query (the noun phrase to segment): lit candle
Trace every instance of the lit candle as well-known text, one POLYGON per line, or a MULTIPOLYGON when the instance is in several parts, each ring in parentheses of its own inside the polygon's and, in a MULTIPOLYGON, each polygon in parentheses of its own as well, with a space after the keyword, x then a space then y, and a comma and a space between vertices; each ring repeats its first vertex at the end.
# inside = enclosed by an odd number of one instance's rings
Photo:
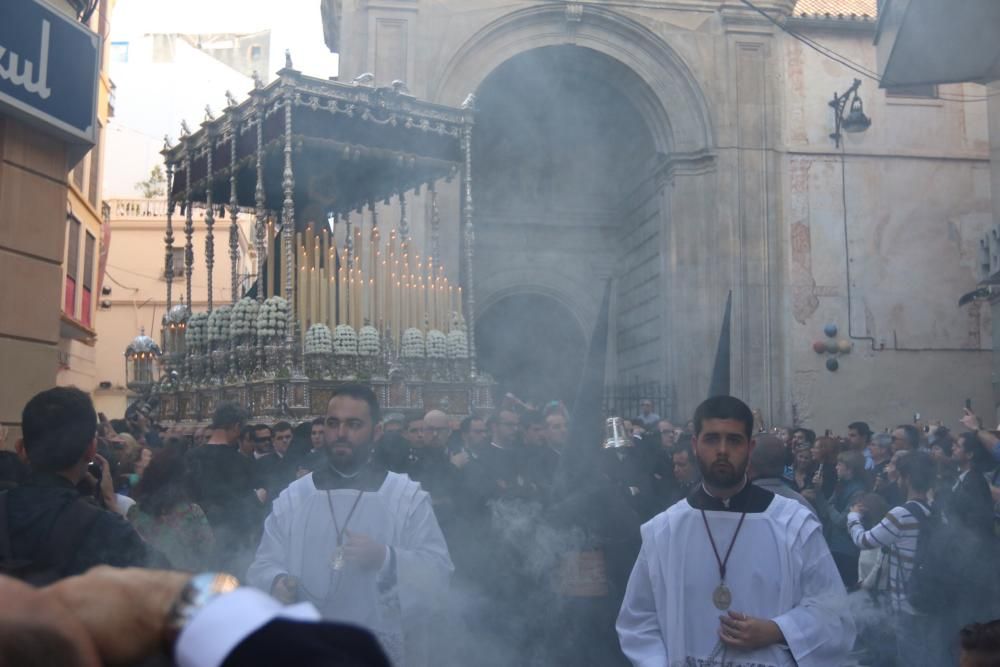
POLYGON ((267 265, 266 270, 267 275, 265 281, 264 276, 259 277, 263 282, 263 294, 265 299, 272 297, 274 274, 274 227, 273 222, 269 220, 267 223, 266 234, 266 241, 267 245, 266 254, 267 265))
POLYGON ((393 321, 392 334, 395 346, 398 348, 400 337, 400 329, 402 322, 402 304, 401 300, 402 288, 400 281, 396 281, 395 288, 393 314, 393 321))
POLYGON ((310 270, 310 324, 315 324, 319 322, 320 310, 319 288, 320 284, 320 271, 313 266, 310 270))
POLYGON ((307 311, 307 283, 306 266, 300 266, 298 274, 298 282, 296 294, 296 314, 300 329, 301 334, 304 336, 306 328, 308 314, 307 311))
POLYGON ((337 275, 332 269, 327 276, 326 283, 326 318, 325 323, 333 332, 333 328, 337 326, 337 275))
POLYGON ((306 231, 303 237, 303 249, 308 252, 313 249, 315 238, 314 227, 312 222, 309 222, 306 227, 306 231))
POLYGON ((342 264, 337 273, 337 325, 346 323, 346 275, 345 268, 342 264))

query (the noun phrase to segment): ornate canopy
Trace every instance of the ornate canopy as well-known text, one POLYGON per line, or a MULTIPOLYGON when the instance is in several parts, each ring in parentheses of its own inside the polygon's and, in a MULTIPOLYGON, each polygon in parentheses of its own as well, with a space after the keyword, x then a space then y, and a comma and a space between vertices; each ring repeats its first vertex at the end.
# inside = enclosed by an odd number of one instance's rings
MULTIPOLYGON (((403 83, 377 89, 360 83, 348 84, 306 76, 287 66, 270 85, 255 88, 244 102, 237 104, 229 95, 230 106, 216 119, 206 107, 206 119, 198 131, 182 136, 178 144, 163 151, 168 164, 175 165, 171 195, 175 201, 224 202, 231 204, 233 168, 235 163, 235 205, 249 208, 260 207, 257 189, 258 126, 260 130, 263 208, 280 209, 284 199, 286 126, 285 107, 291 105, 291 144, 294 166, 294 199, 324 212, 345 212, 457 174, 462 164, 462 128, 473 119, 471 109, 456 109, 421 101, 408 94, 403 83)), ((297 228, 305 228, 304 217, 299 215, 297 228)))

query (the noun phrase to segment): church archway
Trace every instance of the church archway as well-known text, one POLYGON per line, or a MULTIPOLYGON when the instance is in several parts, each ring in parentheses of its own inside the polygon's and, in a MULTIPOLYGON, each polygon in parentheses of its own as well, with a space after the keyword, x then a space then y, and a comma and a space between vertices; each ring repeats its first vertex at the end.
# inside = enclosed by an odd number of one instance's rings
MULTIPOLYGON (((619 287, 614 327, 621 343, 613 352, 612 372, 621 366, 629 377, 662 374, 663 361, 656 344, 660 331, 655 331, 662 308, 659 289, 661 205, 657 175, 662 156, 655 150, 656 140, 641 110, 632 102, 646 85, 625 65, 593 49, 567 45, 541 47, 514 56, 495 69, 478 88, 478 109, 473 135, 476 158, 473 163, 476 209, 475 283, 484 306, 499 295, 523 290, 557 294, 587 332, 592 327, 604 284, 611 277, 619 287)), ((537 382, 544 384, 550 371, 535 364, 537 382)))
POLYGON ((572 312, 560 301, 546 294, 521 292, 503 297, 486 307, 477 323, 478 354, 481 368, 496 379, 502 392, 511 392, 523 400, 539 403, 559 398, 572 405, 588 344, 584 332, 572 312))
MULTIPOLYGON (((513 11, 482 28, 451 56, 437 83, 428 86, 433 100, 458 105, 472 89, 477 95, 476 123, 473 132, 473 198, 474 202, 476 318, 485 316, 487 305, 503 294, 551 287, 587 333, 594 323, 606 279, 614 283, 610 371, 612 380, 663 380, 670 358, 669 275, 670 180, 677 170, 696 165, 700 179, 713 161, 713 132, 704 96, 684 61, 662 38, 618 11, 592 4, 574 7, 553 3, 513 11)), ((712 215, 706 210, 696 218, 707 224, 712 215)))

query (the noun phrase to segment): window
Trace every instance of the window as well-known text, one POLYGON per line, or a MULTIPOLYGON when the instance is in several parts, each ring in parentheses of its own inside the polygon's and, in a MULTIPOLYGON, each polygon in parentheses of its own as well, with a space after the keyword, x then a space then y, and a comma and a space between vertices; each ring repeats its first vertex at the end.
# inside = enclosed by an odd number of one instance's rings
POLYGON ((81 229, 82 225, 76 218, 71 217, 67 220, 69 228, 67 237, 66 272, 63 309, 66 314, 75 319, 77 317, 76 300, 79 271, 79 250, 81 229))
POLYGON ((91 150, 89 155, 90 163, 88 178, 88 198, 90 202, 95 208, 99 208, 100 164, 100 148, 103 137, 103 128, 98 127, 97 145, 91 150))
POLYGON ((919 84, 917 85, 895 85, 886 87, 886 93, 888 97, 896 97, 930 99, 938 99, 938 90, 936 85, 932 84, 919 84))
POLYGON ((72 171, 71 178, 73 185, 80 191, 82 191, 84 187, 86 157, 84 157, 77 164, 72 171))
POLYGON ((262 54, 262 49, 260 45, 252 45, 250 48, 250 59, 256 61, 254 60, 259 60, 262 54))
POLYGON ((129 60, 129 42, 125 41, 125 42, 120 41, 111 43, 111 62, 127 64, 129 60))
POLYGON ((85 239, 82 281, 81 310, 79 320, 86 326, 90 327, 92 323, 92 292, 94 276, 94 265, 96 246, 96 237, 88 232, 85 239))

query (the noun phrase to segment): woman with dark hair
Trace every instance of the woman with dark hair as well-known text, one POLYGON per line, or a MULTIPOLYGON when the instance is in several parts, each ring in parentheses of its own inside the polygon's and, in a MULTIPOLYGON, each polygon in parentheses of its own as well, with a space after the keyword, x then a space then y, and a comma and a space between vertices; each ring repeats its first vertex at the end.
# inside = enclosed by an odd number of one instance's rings
POLYGON ((867 490, 864 455, 857 451, 846 451, 837 455, 835 467, 837 480, 832 493, 828 496, 818 494, 816 507, 824 526, 824 532, 832 555, 846 587, 851 590, 857 587, 859 549, 852 539, 847 529, 846 519, 850 508, 867 490))
POLYGON ((817 465, 813 459, 811 445, 806 444, 802 444, 795 447, 792 467, 794 487, 800 493, 804 490, 812 487, 812 483, 815 475, 817 465))
POLYGON ((164 555, 175 569, 196 572, 205 569, 214 547, 214 536, 205 515, 200 506, 192 502, 185 481, 187 477, 184 459, 184 443, 171 438, 164 448, 154 454, 133 493, 136 504, 128 513, 128 518, 140 535, 152 546, 164 555))

